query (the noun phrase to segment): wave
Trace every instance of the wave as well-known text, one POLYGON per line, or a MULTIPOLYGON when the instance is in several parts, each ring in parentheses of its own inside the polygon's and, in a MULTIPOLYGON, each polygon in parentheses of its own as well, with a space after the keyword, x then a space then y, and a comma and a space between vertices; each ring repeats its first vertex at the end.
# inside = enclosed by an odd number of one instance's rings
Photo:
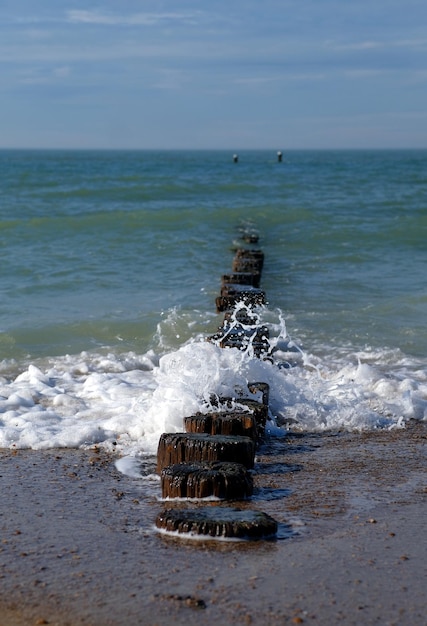
MULTIPOLYGON (((325 349, 323 357, 305 352, 287 334, 281 312, 265 311, 265 323, 270 324, 273 348, 270 358, 265 360, 254 357, 249 351, 218 347, 199 334, 178 347, 156 353, 153 349, 143 353, 91 352, 47 358, 28 364, 18 373, 16 363, 3 361, 0 371, 0 447, 44 449, 59 447, 89 447, 96 444, 125 455, 154 455, 162 432, 182 432, 183 417, 207 410, 208 399, 213 393, 221 396, 234 395, 255 380, 263 380, 270 385, 270 412, 267 431, 270 436, 281 436, 290 431, 318 432, 344 430, 355 431, 404 428, 407 420, 427 420, 427 380, 425 360, 410 359, 397 350, 370 350, 355 352, 350 348, 325 349)), ((159 326, 156 339, 159 350, 170 342, 159 326)), ((169 325, 164 321, 163 330, 169 325)))

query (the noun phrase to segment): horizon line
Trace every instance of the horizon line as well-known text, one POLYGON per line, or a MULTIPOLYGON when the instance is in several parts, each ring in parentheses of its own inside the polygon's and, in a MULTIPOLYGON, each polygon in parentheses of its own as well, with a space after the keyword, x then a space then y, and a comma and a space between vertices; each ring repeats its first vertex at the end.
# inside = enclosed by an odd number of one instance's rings
POLYGON ((414 147, 410 146, 398 147, 310 147, 270 148, 257 148, 253 147, 241 148, 232 148, 226 147, 222 148, 178 147, 165 148, 159 147, 152 147, 148 148, 140 147, 66 147, 44 147, 40 146, 34 147, 0 146, 0 151, 102 151, 109 152, 118 151, 143 152, 229 152, 234 154, 248 152, 273 152, 277 155, 280 151, 283 154, 288 152, 307 151, 402 151, 420 151, 427 150, 427 147, 414 147))

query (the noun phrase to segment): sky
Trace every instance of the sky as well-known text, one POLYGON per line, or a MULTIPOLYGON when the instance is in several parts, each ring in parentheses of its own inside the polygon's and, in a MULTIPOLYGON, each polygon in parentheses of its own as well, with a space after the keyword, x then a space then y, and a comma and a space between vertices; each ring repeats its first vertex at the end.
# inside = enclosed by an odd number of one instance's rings
POLYGON ((427 0, 208 0, 130 0, 89 2, 77 0, 0 0, 0 148, 205 149, 258 149, 427 148, 427 0))

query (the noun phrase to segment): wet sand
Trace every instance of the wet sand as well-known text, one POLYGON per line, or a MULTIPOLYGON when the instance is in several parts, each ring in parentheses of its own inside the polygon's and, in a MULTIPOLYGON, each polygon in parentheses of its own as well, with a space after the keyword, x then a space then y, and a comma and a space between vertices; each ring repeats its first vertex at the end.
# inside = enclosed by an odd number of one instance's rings
MULTIPOLYGON (((268 440, 259 450, 254 475, 255 497, 241 506, 266 511, 279 522, 278 538, 272 541, 242 542, 191 541, 162 536, 153 529, 156 516, 166 505, 159 501, 160 484, 124 476, 115 469, 114 457, 99 450, 0 451, 1 502, 0 507, 0 626, 56 625, 91 626, 254 624, 258 625, 313 624, 425 626, 427 611, 427 543, 425 539, 427 512, 426 448, 427 423, 410 423, 405 430, 359 434, 291 435, 282 440, 268 440)), ((151 459, 143 471, 154 470, 155 459, 151 459)))

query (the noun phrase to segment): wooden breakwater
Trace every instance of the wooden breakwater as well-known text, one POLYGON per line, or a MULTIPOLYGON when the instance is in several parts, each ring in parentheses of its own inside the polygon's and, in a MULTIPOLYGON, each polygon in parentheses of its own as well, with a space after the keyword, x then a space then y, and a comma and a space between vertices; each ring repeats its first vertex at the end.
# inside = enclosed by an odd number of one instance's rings
MULTIPOLYGON (((269 387, 266 382, 249 381, 246 393, 240 392, 232 397, 222 397, 212 394, 207 412, 183 417, 183 432, 161 434, 157 454, 157 471, 160 475, 162 498, 167 500, 186 499, 186 503, 167 507, 156 517, 156 526, 161 530, 185 537, 196 536, 211 538, 267 538, 277 534, 277 522, 264 512, 238 508, 236 502, 250 498, 253 492, 253 479, 252 474, 257 446, 263 437, 268 413, 269 387), (206 498, 210 499, 209 506, 202 506, 200 501, 206 498), (198 501, 196 506, 188 506, 188 499, 198 501), (233 502, 233 507, 224 506, 224 502, 233 502)), ((223 348, 237 348, 257 358, 267 358, 270 349, 268 328, 260 322, 256 308, 266 304, 266 294, 260 287, 264 261, 264 252, 251 244, 258 245, 259 236, 254 230, 244 229, 241 233, 243 245, 235 250, 231 272, 222 276, 220 293, 215 302, 217 313, 224 313, 222 325, 207 340, 223 348)))

